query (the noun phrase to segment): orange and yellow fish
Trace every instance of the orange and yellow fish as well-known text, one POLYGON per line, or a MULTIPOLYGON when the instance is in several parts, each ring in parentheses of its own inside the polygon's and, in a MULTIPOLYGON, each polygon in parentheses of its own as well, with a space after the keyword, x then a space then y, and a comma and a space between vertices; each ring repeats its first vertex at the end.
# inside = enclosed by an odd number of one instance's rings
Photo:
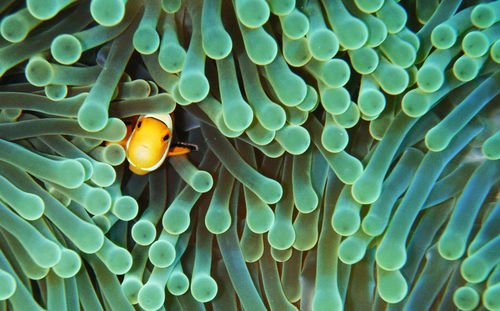
POLYGON ((173 129, 173 117, 169 114, 151 114, 137 117, 126 120, 127 129, 127 133, 124 139, 117 143, 124 147, 126 151, 126 157, 129 163, 129 167, 132 172, 138 175, 145 175, 155 170, 161 166, 167 157, 185 154, 197 149, 197 146, 183 143, 172 143, 173 129))

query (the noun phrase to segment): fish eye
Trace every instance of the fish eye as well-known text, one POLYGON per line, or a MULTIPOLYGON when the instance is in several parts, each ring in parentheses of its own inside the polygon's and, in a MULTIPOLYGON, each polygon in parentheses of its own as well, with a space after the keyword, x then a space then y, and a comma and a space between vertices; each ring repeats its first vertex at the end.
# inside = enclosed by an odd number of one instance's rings
POLYGON ((142 121, 139 121, 137 125, 137 128, 140 128, 142 124, 142 121))
POLYGON ((163 137, 163 141, 167 141, 169 138, 170 137, 169 134, 167 134, 163 137))

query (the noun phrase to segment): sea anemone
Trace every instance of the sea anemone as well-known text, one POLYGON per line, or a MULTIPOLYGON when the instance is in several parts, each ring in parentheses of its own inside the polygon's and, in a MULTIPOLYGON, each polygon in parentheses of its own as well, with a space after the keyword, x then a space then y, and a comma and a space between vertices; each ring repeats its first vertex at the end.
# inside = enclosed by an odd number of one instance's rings
POLYGON ((500 310, 500 96, 500 1, 296 0, 4 0, 0 6, 0 310, 95 310, 275 310, 392 310, 500 310), (173 155, 150 171, 129 170, 129 138, 138 116, 172 115, 174 137, 164 136, 188 151, 173 155))

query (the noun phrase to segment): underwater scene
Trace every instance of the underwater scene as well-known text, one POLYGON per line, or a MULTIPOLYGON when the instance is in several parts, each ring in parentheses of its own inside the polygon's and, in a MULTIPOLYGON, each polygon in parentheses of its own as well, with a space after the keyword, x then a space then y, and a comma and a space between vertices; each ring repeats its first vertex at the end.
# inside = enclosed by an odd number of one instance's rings
POLYGON ((0 0, 0 311, 156 311, 342 311, 427 311, 479 310, 500 311, 500 0, 0 0))

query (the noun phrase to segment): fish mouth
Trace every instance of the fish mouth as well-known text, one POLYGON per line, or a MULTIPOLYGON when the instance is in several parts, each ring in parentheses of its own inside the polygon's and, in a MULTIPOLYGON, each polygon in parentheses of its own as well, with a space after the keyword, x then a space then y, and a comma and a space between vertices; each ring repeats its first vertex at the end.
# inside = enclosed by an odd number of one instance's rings
POLYGON ((127 151, 127 158, 130 163, 139 168, 143 168, 148 167, 152 165, 152 159, 151 150, 145 145, 140 145, 136 147, 131 151, 129 148, 127 151))

